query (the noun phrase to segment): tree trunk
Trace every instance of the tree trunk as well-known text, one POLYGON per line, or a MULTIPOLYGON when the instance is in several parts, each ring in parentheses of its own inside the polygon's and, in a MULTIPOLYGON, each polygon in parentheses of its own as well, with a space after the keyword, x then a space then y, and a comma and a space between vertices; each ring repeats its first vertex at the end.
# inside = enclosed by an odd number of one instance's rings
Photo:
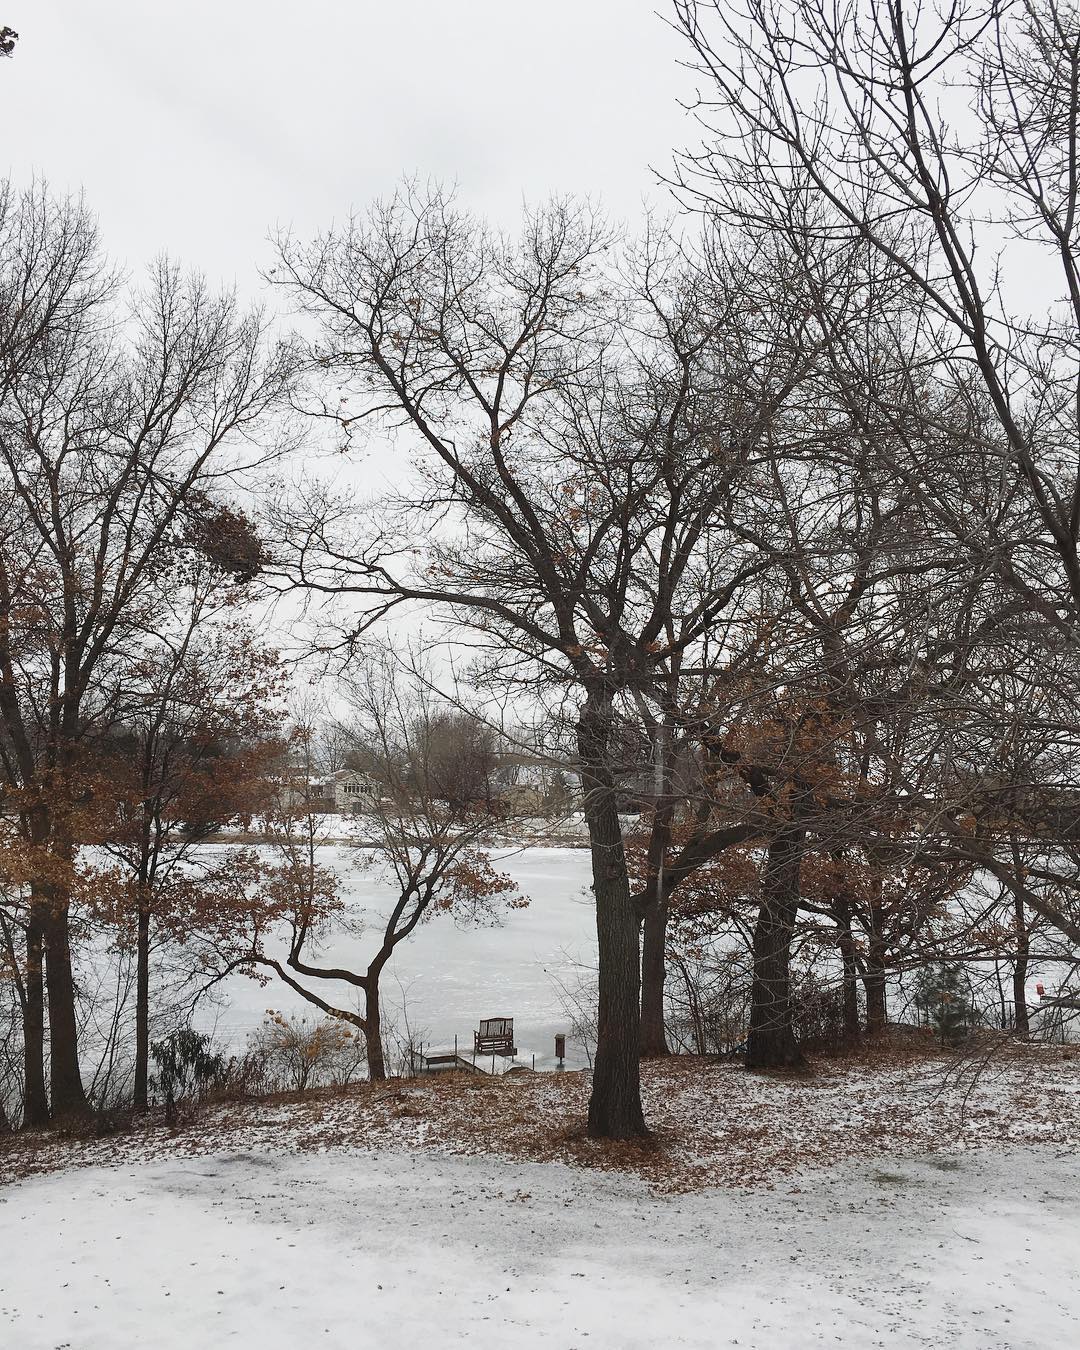
POLYGON ((845 909, 841 910, 838 921, 840 930, 838 944, 842 961, 842 995, 844 1035, 849 1040, 857 1040, 861 1033, 858 996, 858 971, 856 962, 854 940, 851 925, 850 913, 845 909))
POLYGON ((878 1036, 885 1031, 887 1024, 887 998, 883 948, 878 940, 872 938, 868 945, 866 968, 863 978, 866 1001, 866 1031, 869 1036, 878 1036))
POLYGON ((56 1118, 85 1113, 88 1105, 81 1078, 78 1050, 78 1037, 75 1004, 75 989, 71 958, 67 894, 61 897, 54 896, 45 925, 45 943, 50 1043, 50 1071, 52 1116, 56 1118))
POLYGON ((384 1081, 386 1077, 385 1059, 381 1033, 381 1012, 379 979, 381 971, 369 969, 365 989, 365 1015, 364 1024, 369 1081, 384 1081))
POLYGON ((884 934, 884 919, 881 901, 882 876, 877 870, 874 875, 874 890, 867 917, 867 950, 863 980, 866 999, 866 1032, 871 1037, 881 1035, 887 1027, 886 956, 886 942, 884 934))
POLYGON ((762 902, 753 938, 753 974, 750 1023, 747 1045, 746 1065, 748 1069, 794 1067, 804 1062, 794 1035, 790 998, 790 952, 800 900, 800 877, 804 830, 790 826, 781 829, 770 844, 766 862, 762 902))
POLYGON ((641 1039, 640 1053, 642 1057, 660 1057, 669 1054, 665 1030, 666 933, 668 912, 666 903, 654 901, 646 907, 642 932, 641 1039))
POLYGON ((23 1127, 39 1127, 48 1123, 50 1115, 44 1068, 44 1035, 45 1031, 43 963, 44 957, 44 941, 40 913, 32 895, 31 908, 26 935, 25 1007, 23 1014, 24 1056, 24 1078, 23 1127))
POLYGON ((1019 895, 1015 897, 1015 922, 1017 946, 1013 970, 1013 995, 1015 1027, 1017 1034, 1026 1038, 1030 1032, 1029 1018, 1026 989, 1029 955, 1029 939, 1023 900, 1019 895))
POLYGON ((134 1085, 134 1105, 137 1110, 145 1111, 148 1106, 149 1024, 149 975, 150 909, 149 904, 141 900, 138 908, 137 925, 136 1030, 134 1085))
POLYGON ((664 1057, 669 1053, 665 1023, 666 937, 669 906, 664 891, 664 865, 673 825, 676 805, 672 790, 674 765, 670 749, 669 727, 665 721, 650 728, 654 765, 654 810, 648 856, 648 900, 643 915, 641 974, 641 1057, 664 1057))
POLYGON ((615 786, 608 755, 611 729, 611 693, 604 686, 590 688, 578 722, 578 741, 586 821, 589 831, 598 942, 598 974, 599 986, 597 1042, 588 1120, 588 1137, 624 1139, 647 1134, 641 1102, 639 1071, 640 1037, 640 952, 638 915, 632 901, 620 825, 617 814, 615 786))

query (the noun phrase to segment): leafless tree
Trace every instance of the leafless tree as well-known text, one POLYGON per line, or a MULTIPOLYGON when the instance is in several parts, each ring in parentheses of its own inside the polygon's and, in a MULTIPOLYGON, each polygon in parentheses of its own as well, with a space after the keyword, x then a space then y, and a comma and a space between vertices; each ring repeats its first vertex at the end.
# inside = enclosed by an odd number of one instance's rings
POLYGON ((263 813, 270 797, 269 767, 280 754, 282 679, 275 652, 260 645, 236 611, 242 597, 212 565, 196 566, 190 587, 177 587, 152 642, 130 657, 124 704, 109 735, 96 740, 100 763, 109 770, 112 791, 102 805, 99 838, 107 862, 89 870, 98 891, 96 917, 114 932, 121 947, 133 941, 136 954, 134 1088, 135 1108, 147 1108, 151 1017, 150 966, 153 943, 181 945, 201 928, 220 929, 245 924, 244 890, 254 866, 247 851, 232 847, 211 863, 202 846, 226 822, 263 813))
POLYGON ((386 1076, 382 1023, 381 977, 398 946, 422 923, 446 914, 463 923, 498 922, 500 907, 526 904, 509 878, 494 871, 483 848, 491 832, 491 820, 483 805, 448 803, 431 771, 430 758, 439 745, 437 730, 447 713, 428 689, 410 687, 390 662, 373 662, 350 684, 351 728, 377 792, 364 806, 369 836, 361 844, 368 873, 394 896, 385 913, 378 917, 378 943, 363 969, 324 965, 318 958, 319 947, 336 926, 363 933, 366 922, 339 899, 336 882, 320 861, 317 819, 301 806, 279 812, 272 833, 281 861, 265 882, 272 901, 256 925, 249 950, 230 964, 273 972, 296 993, 328 1015, 355 1026, 365 1037, 369 1077, 380 1080, 386 1076), (360 997, 359 1009, 334 1001, 334 986, 343 985, 360 997), (279 956, 283 932, 287 951, 279 956))
POLYGON ((288 393, 295 366, 290 349, 267 342, 262 318, 162 260, 140 291, 125 292, 103 258, 93 220, 80 201, 59 201, 37 186, 19 197, 6 187, 0 199, 0 744, 8 801, 18 813, 25 847, 34 864, 25 958, 27 1123, 80 1110, 85 1102, 79 1067, 69 928, 74 857, 95 795, 92 734, 112 721, 121 705, 127 665, 158 621, 172 568, 184 550, 228 553, 236 517, 227 497, 250 471, 283 448, 267 422, 288 393), (43 957, 47 969, 52 1103, 42 1076, 43 957))
POLYGON ((734 7, 707 0, 678 0, 673 11, 702 83, 696 106, 706 141, 679 158, 675 188, 716 222, 787 250, 817 294, 813 306, 834 387, 844 395, 853 428, 875 427, 889 449, 885 476, 915 504, 923 540, 937 531, 951 543, 967 574, 940 586, 922 635, 913 630, 909 660, 936 721, 918 776, 893 759, 893 789, 920 821, 918 842, 927 861, 977 867, 1013 896, 1017 971, 1022 970, 1027 920, 1035 914, 1074 944, 1080 936, 1073 858, 1077 775, 1075 697, 1080 507, 1077 222, 1076 132, 1079 125, 1080 13, 1057 0, 934 9, 893 0, 825 8, 798 0, 756 0, 734 7), (860 310, 873 321, 875 365, 859 360, 846 289, 820 283, 845 253, 862 269, 860 310))
POLYGON ((415 448, 418 458, 410 484, 379 510, 396 528, 356 528, 350 507, 311 495, 304 504, 291 576, 303 586, 367 602, 356 631, 409 604, 433 606, 477 656, 476 676, 492 688, 531 687, 536 698, 570 711, 591 845, 600 957, 599 1032, 588 1128, 594 1136, 628 1137, 644 1131, 638 1083, 641 901, 629 891, 612 758, 621 702, 654 699, 708 638, 762 560, 723 534, 723 503, 739 487, 775 409, 801 377, 806 360, 788 314, 777 324, 776 306, 756 317, 741 304, 738 269, 718 275, 699 267, 657 230, 616 265, 607 232, 589 210, 559 202, 526 217, 520 240, 504 239, 462 213, 439 192, 408 189, 345 228, 306 245, 283 238, 273 279, 322 325, 312 364, 349 393, 322 405, 348 437, 371 419, 415 448))
POLYGON ((1080 14, 1068 0, 1038 0, 933 9, 896 0, 822 7, 805 0, 752 0, 735 8, 710 0, 677 0, 674 20, 689 39, 697 69, 706 81, 697 109, 711 139, 680 159, 681 182, 725 217, 758 230, 788 229, 793 198, 811 196, 817 207, 815 248, 843 245, 871 252, 923 302, 922 367, 968 389, 974 374, 996 428, 1002 473, 1020 478, 1041 527, 1034 539, 998 539, 1000 573, 1054 622, 1074 624, 1080 602, 1077 361, 1080 292, 1077 229, 1078 184, 1073 155, 1080 118, 1080 14))
POLYGON ((457 810, 491 811, 493 804, 493 781, 496 761, 494 732, 484 721, 463 711, 451 710, 416 728, 418 738, 422 737, 424 744, 415 757, 416 788, 422 795, 445 802, 450 807, 457 810))

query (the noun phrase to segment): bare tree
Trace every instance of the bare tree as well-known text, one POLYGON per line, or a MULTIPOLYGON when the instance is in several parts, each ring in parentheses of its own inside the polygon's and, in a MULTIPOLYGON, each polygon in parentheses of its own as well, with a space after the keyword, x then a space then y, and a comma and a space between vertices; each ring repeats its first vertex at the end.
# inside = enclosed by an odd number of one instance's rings
POLYGON ((676 0, 675 21, 690 41, 698 69, 708 82, 697 108, 713 139, 680 160, 680 182, 726 218, 760 231, 789 230, 793 201, 810 196, 816 204, 815 249, 839 245, 873 253, 924 304, 920 355, 927 375, 942 374, 957 388, 971 387, 960 372, 974 371, 997 429, 1003 471, 1019 476, 1039 522, 1039 535, 1026 541, 1001 539, 997 564, 1002 576, 1053 622, 1075 624, 1080 603, 1078 436, 1080 290, 1077 221, 1080 192, 1073 157, 1080 120, 1080 14, 1068 0, 1031 0, 934 10, 897 0, 823 7, 801 0, 751 0, 736 9, 713 0, 676 0), (1040 273, 1039 295, 1032 297, 1031 277, 1040 273))
POLYGON ((389 663, 373 664, 350 686, 352 733, 379 794, 365 805, 371 838, 364 841, 368 872, 390 888, 394 898, 378 921, 378 944, 363 970, 325 965, 318 960, 318 951, 335 925, 363 933, 366 922, 341 902, 335 880, 320 862, 317 820, 301 806, 278 813, 273 835, 281 860, 264 883, 271 901, 257 921, 250 949, 231 965, 273 971, 291 989, 326 1014, 356 1026, 365 1036, 369 1077, 377 1080, 386 1077, 382 1024, 381 978, 396 949, 423 923, 446 914, 461 923, 497 922, 501 907, 526 904, 509 878, 495 871, 482 847, 491 832, 491 819, 484 808, 447 802, 432 771, 431 756, 439 753, 438 729, 448 713, 428 690, 407 687, 389 663), (359 1009, 334 1000, 334 985, 343 985, 360 997, 359 1009), (279 956, 281 930, 286 934, 287 952, 279 956))
POLYGON ((827 277, 838 254, 859 260, 865 314, 877 313, 874 369, 857 359, 858 333, 846 324, 843 292, 819 284, 815 309, 834 380, 854 426, 878 425, 891 447, 886 476, 917 503, 924 539, 936 530, 951 541, 968 574, 943 586, 920 634, 912 629, 911 665, 937 720, 932 757, 916 775, 894 757, 889 776, 919 820, 924 861, 977 867, 1012 895, 1018 970, 1022 969, 1027 917, 1037 915, 1074 943, 1080 938, 1080 901, 1073 872, 1076 774, 1075 657, 1078 610, 1080 507, 1077 223, 1076 135, 1079 123, 1080 16, 1073 4, 1048 0, 935 10, 898 1, 824 8, 800 1, 753 0, 734 8, 707 0, 679 0, 673 11, 703 82, 696 108, 708 139, 679 159, 675 187, 717 221, 789 250, 808 279, 827 277))
POLYGON ((476 677, 495 689, 530 688, 536 700, 569 709, 590 839, 600 958, 599 1029, 588 1127, 594 1136, 628 1137, 644 1131, 639 1090, 639 901, 629 892, 612 751, 623 701, 656 698, 661 686, 693 656, 762 560, 723 534, 722 504, 739 486, 774 411, 801 376, 805 359, 772 310, 757 318, 741 305, 737 271, 719 284, 658 232, 650 235, 621 271, 608 260, 609 240, 598 220, 584 209, 558 202, 526 219, 520 241, 499 238, 436 192, 406 191, 343 230, 305 245, 284 238, 274 279, 323 326, 312 364, 364 400, 359 409, 329 396, 322 408, 350 435, 369 418, 393 427, 417 449, 419 479, 379 508, 397 529, 350 529, 350 506, 309 496, 291 575, 305 587, 368 601, 357 630, 409 603, 432 606, 477 653, 476 677))
POLYGON ((88 749, 95 730, 110 723, 121 705, 127 660, 154 627, 165 600, 163 582, 176 549, 229 550, 234 515, 224 495, 248 471, 281 449, 266 421, 288 391, 294 367, 290 350, 267 343, 262 319, 162 261, 144 289, 127 297, 103 260, 93 220, 79 202, 55 201, 41 188, 22 195, 0 194, 0 506, 0 750, 9 801, 19 814, 25 848, 35 861, 25 962, 28 1008, 26 1031, 27 1123, 40 1123, 49 1112, 42 1070, 42 962, 47 965, 52 1113, 60 1115, 83 1108, 69 930, 70 901, 75 855, 95 793, 95 765, 88 749))
POLYGON ((455 810, 491 811, 493 804, 493 780, 496 760, 494 731, 481 719, 459 709, 439 715, 417 727, 415 732, 424 742, 422 751, 414 756, 414 772, 417 776, 416 789, 423 796, 442 801, 455 810))
POLYGON ((263 813, 270 797, 268 767, 279 754, 282 682, 275 652, 261 647, 233 611, 240 598, 213 569, 202 567, 191 589, 176 588, 172 619, 141 654, 130 653, 129 687, 119 724, 97 745, 112 780, 111 806, 104 802, 100 841, 111 863, 96 870, 100 919, 116 929, 121 945, 129 941, 133 925, 136 956, 134 1106, 147 1108, 151 1010, 150 963, 153 942, 183 944, 201 930, 246 925, 245 887, 253 874, 252 858, 242 849, 229 849, 211 863, 200 847, 228 820, 263 813), (130 897, 131 904, 117 906, 117 897, 130 897))

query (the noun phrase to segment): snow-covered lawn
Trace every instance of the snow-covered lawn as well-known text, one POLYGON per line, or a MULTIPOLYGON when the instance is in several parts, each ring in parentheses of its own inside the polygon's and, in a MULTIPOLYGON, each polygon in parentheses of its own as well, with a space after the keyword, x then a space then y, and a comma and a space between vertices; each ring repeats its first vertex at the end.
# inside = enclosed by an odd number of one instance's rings
POLYGON ((859 1162, 1032 1143, 1080 1149, 1080 1057, 1054 1047, 994 1047, 992 1055, 959 1057, 921 1046, 868 1057, 817 1061, 812 1073, 794 1076, 749 1074, 741 1066, 680 1057, 642 1064, 643 1101, 654 1138, 642 1144, 597 1143, 584 1137, 589 1085, 587 1072, 529 1073, 494 1078, 466 1073, 357 1085, 347 1090, 206 1106, 193 1121, 176 1131, 165 1128, 158 1113, 106 1138, 65 1138, 49 1133, 11 1136, 0 1142, 0 1181, 60 1167, 151 1162, 230 1151, 264 1155, 347 1149, 401 1149, 484 1156, 492 1160, 575 1163, 584 1168, 623 1171, 669 1192, 718 1185, 787 1185, 794 1178, 859 1162))
POLYGON ((0 1194, 0 1344, 13 1350, 216 1350, 291 1350, 298 1346, 348 1350, 431 1350, 467 1344, 474 1350, 634 1350, 837 1347, 947 1347, 952 1350, 1060 1350, 1080 1344, 1080 1228, 1075 1213, 1080 1170, 1074 1151, 1029 1147, 831 1169, 777 1190, 729 1189, 662 1196, 635 1178, 572 1168, 419 1152, 346 1150, 300 1156, 224 1150, 202 1158, 66 1171, 27 1179, 0 1194))
POLYGON ((0 1156, 0 1281, 0 1346, 14 1350, 211 1350, 230 1345, 252 1350, 318 1345, 356 1350, 430 1350, 467 1343, 478 1350, 665 1350, 669 1347, 947 1347, 951 1350, 1062 1350, 1080 1343, 1080 1061, 1068 1051, 1030 1048, 994 1057, 982 1066, 920 1047, 879 1059, 823 1061, 809 1077, 752 1076, 737 1066, 681 1059, 643 1065, 644 1096, 657 1139, 649 1146, 594 1145, 582 1137, 588 1075, 573 1072, 490 1079, 467 1075, 359 1086, 342 1093, 207 1107, 178 1132, 154 1118, 115 1137, 79 1140, 49 1135, 10 1137, 0 1156))

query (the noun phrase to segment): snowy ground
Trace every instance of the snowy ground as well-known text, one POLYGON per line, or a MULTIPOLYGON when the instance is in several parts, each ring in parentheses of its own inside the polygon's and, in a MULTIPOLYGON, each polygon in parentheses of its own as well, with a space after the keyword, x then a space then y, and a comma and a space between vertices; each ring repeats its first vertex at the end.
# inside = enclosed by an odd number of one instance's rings
POLYGON ((72 1138, 46 1131, 0 1137, 0 1182, 58 1168, 150 1162, 229 1151, 262 1154, 335 1150, 412 1150, 483 1156, 504 1161, 573 1162, 584 1168, 623 1171, 669 1192, 717 1185, 787 1185, 794 1176, 884 1158, 895 1160, 938 1151, 951 1153, 1032 1143, 1080 1150, 1080 1059, 1072 1048, 1017 1047, 990 1041, 986 1052, 960 1057, 923 1046, 816 1063, 813 1073, 791 1076, 748 1073, 739 1066, 679 1057, 642 1064, 642 1098, 652 1137, 643 1143, 601 1144, 584 1137, 590 1078, 583 1072, 523 1074, 497 1078, 462 1073, 354 1086, 346 1090, 206 1105, 177 1131, 163 1127, 160 1110, 134 1119, 121 1134, 72 1138))
POLYGON ((48 1133, 10 1136, 0 1150, 0 1301, 0 1346, 14 1350, 276 1349, 300 1345, 397 1350, 465 1344, 484 1350, 659 1350, 735 1346, 777 1350, 830 1346, 980 1350, 1060 1350, 1080 1344, 1080 1060, 1071 1049, 1020 1048, 960 1059, 924 1046, 898 1046, 886 1055, 819 1063, 809 1076, 752 1075, 738 1067, 685 1059, 643 1064, 644 1099, 656 1136, 648 1145, 601 1145, 582 1138, 588 1075, 573 1072, 490 1079, 471 1075, 357 1086, 345 1092, 209 1106, 176 1132, 154 1115, 121 1135, 79 1140, 48 1133))
POLYGON ((1060 1350, 1080 1343, 1080 1228, 1075 1219, 1080 1170, 1075 1152, 1029 1146, 1004 1152, 910 1158, 885 1168, 871 1163, 826 1171, 790 1187, 660 1196, 635 1179, 565 1167, 417 1153, 348 1151, 301 1156, 224 1152, 203 1158, 61 1172, 20 1182, 0 1197, 0 1344, 19 1350, 217 1350, 285 1350, 297 1345, 387 1350, 465 1345, 481 1350, 666 1350, 670 1348, 947 1347, 951 1350, 1060 1350))

